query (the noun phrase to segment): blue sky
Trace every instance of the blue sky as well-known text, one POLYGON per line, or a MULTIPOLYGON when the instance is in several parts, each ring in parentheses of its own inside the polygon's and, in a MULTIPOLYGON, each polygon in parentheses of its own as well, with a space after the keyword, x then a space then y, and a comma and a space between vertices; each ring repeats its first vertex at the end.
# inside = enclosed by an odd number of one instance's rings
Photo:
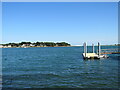
POLYGON ((2 13, 3 17, 2 22, 3 20, 3 43, 15 42, 28 41, 34 42, 39 41, 45 41, 60 42, 64 41, 69 43, 73 45, 82 45, 84 41, 89 43, 88 44, 100 42, 102 44, 113 44, 118 43, 118 3, 116 2, 88 2, 56 2, 58 3, 52 2, 17 2, 19 3, 11 2, 5 2, 1 5, 3 5, 2 9, 3 9, 2 13))

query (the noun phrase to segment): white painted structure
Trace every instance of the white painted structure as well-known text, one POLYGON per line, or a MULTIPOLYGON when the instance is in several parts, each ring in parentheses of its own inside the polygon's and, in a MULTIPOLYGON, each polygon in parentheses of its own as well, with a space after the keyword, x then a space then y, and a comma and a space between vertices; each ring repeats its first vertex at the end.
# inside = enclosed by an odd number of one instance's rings
POLYGON ((7 47, 9 48, 13 46, 9 45, 7 47))
POLYGON ((92 44, 92 47, 93 53, 87 53, 87 45, 88 44, 84 43, 84 53, 82 54, 84 59, 97 59, 104 58, 108 58, 108 56, 106 55, 102 55, 100 54, 101 48, 100 47, 100 43, 98 41, 98 54, 94 53, 94 44, 92 44))

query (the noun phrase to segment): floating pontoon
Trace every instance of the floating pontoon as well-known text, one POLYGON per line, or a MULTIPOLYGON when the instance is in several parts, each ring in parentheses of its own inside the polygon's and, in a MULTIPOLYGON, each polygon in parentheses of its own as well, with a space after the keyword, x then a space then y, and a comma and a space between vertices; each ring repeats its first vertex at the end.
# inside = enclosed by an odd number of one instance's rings
POLYGON ((98 54, 96 53, 94 53, 94 44, 92 44, 92 48, 93 52, 91 53, 87 53, 87 46, 85 42, 84 44, 84 53, 82 54, 84 59, 95 59, 108 58, 108 56, 106 55, 101 55, 100 52, 101 51, 100 47, 100 43, 98 41, 98 54))

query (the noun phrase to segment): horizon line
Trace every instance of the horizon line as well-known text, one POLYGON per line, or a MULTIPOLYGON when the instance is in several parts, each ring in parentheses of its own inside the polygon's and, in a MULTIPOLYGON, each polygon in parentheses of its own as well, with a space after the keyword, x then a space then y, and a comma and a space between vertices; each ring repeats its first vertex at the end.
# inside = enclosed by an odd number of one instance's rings
MULTIPOLYGON (((19 42, 10 42, 4 43, 0 43, 0 45, 4 44, 15 43, 28 42, 34 43, 39 42, 48 42, 59 43, 64 42, 70 44, 72 46, 84 46, 80 44, 72 44, 66 41, 33 41, 35 42, 31 41, 21 41, 19 42)), ((100 44, 103 45, 116 45, 120 44, 120 43, 107 44, 101 44, 99 41, 100 44)), ((95 43, 95 44, 93 43, 89 44, 86 45, 91 46, 93 44, 95 45, 98 45, 96 44, 97 43, 99 43, 97 42, 95 43)), ((83 43, 84 43, 84 42, 83 41, 83 43)))

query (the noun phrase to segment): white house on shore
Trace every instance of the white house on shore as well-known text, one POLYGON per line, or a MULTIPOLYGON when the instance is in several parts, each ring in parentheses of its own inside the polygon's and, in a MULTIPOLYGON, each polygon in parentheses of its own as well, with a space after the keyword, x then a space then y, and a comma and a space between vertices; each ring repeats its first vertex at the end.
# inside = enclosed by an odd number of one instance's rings
POLYGON ((9 45, 7 47, 9 48, 13 46, 9 45))
POLYGON ((26 47, 26 44, 24 44, 20 47, 26 47))
POLYGON ((36 45, 31 44, 28 46, 33 47, 36 45))

